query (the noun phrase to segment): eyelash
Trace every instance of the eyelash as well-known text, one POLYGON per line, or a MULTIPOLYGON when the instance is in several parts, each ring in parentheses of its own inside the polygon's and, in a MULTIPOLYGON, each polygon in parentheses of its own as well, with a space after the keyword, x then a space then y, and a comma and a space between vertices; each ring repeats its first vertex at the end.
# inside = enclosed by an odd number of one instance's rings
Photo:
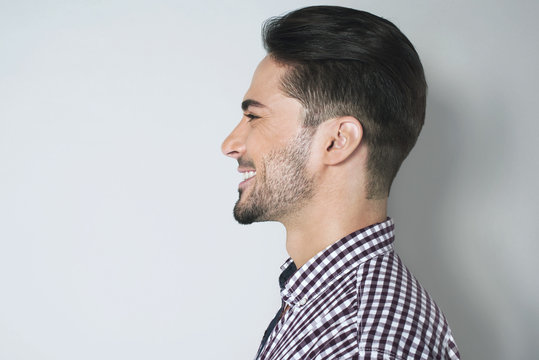
POLYGON ((249 119, 248 122, 253 121, 251 120, 257 119, 260 117, 252 114, 245 114, 243 115, 249 119))

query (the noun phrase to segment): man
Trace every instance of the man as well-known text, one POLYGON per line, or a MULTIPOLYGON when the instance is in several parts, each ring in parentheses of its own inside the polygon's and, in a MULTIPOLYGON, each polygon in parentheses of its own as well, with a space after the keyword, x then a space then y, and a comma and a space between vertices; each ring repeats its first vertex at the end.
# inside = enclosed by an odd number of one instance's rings
POLYGON ((259 64, 242 104, 243 118, 222 145, 223 153, 237 160, 244 179, 239 185, 239 198, 234 208, 234 217, 242 224, 264 221, 279 221, 286 227, 286 245, 290 258, 283 266, 280 278, 282 306, 265 333, 256 359, 459 359, 459 353, 443 314, 393 251, 393 222, 386 214, 390 186, 402 162, 415 143, 424 121, 426 97, 426 83, 419 57, 408 39, 390 22, 368 13, 340 7, 316 6, 301 9, 266 22, 263 33, 264 44, 268 54, 259 64))

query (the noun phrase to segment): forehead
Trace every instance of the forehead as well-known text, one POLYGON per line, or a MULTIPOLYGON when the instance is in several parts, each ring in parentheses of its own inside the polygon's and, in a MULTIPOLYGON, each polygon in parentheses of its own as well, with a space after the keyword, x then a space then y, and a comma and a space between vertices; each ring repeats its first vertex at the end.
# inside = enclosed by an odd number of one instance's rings
POLYGON ((300 102, 296 99, 285 95, 281 89, 281 80, 288 70, 288 66, 279 64, 267 55, 259 64, 253 75, 252 81, 250 87, 244 97, 242 107, 250 112, 254 111, 258 115, 271 121, 263 123, 271 127, 287 133, 291 132, 293 133, 302 126, 305 112, 300 102), (256 104, 251 107, 245 108, 246 104, 256 104))
POLYGON ((287 67, 276 62, 270 57, 266 56, 259 64, 254 72, 250 86, 244 97, 244 100, 251 99, 261 102, 265 104, 283 97, 285 97, 280 88, 281 78, 287 72, 287 67))

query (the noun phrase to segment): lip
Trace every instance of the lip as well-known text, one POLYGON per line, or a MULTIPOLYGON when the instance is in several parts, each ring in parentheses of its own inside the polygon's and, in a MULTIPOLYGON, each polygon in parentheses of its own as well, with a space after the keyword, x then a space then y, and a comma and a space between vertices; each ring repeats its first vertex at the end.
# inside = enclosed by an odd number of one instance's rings
POLYGON ((241 181, 238 186, 240 187, 238 188, 243 188, 247 186, 248 183, 256 177, 256 175, 246 180, 241 181))
MULTIPOLYGON (((255 175, 251 177, 248 179, 242 181, 238 184, 238 188, 243 191, 256 176, 256 173, 255 175)), ((253 169, 241 168, 239 172, 242 174, 251 171, 256 171, 253 169)))
POLYGON ((241 166, 240 165, 237 169, 238 172, 242 173, 252 171, 257 171, 253 168, 250 168, 241 166))

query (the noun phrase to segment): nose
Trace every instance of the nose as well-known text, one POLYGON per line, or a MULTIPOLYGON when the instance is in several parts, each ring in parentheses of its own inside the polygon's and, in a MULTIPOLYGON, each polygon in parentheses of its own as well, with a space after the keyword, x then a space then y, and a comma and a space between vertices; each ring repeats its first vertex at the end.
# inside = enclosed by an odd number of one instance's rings
POLYGON ((242 125, 242 122, 240 122, 222 143, 221 149, 224 155, 237 159, 244 155, 246 147, 245 142, 246 132, 242 125))

